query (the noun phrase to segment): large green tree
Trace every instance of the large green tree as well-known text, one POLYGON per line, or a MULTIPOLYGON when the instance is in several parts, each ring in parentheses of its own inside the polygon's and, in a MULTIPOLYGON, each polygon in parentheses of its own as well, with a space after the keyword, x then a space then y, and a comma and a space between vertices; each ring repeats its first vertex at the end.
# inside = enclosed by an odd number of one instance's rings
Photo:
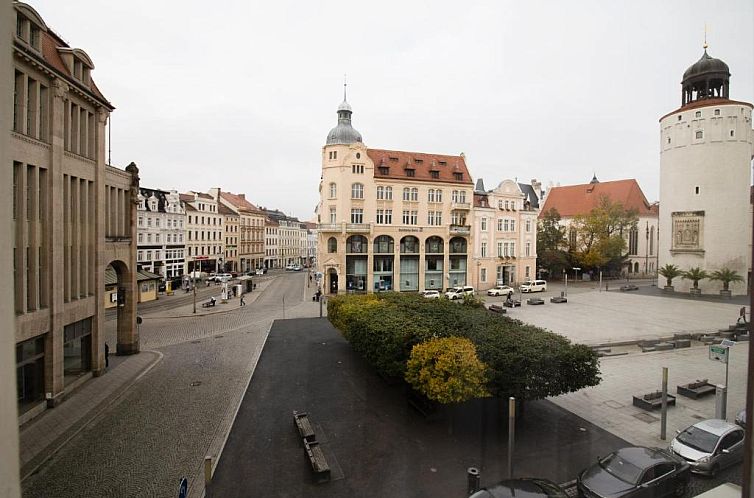
POLYGON ((598 204, 589 213, 575 216, 571 224, 571 229, 576 231, 576 245, 572 249, 572 255, 582 268, 605 268, 619 271, 625 260, 626 241, 623 236, 638 224, 638 212, 634 209, 627 209, 619 202, 614 202, 607 195, 602 195, 599 199, 598 204))
POLYGON ((566 228, 561 225, 561 217, 559 213, 555 208, 552 208, 544 213, 537 226, 537 262, 538 268, 542 268, 547 270, 551 276, 556 276, 561 274, 563 270, 572 267, 568 252, 565 250, 566 246, 566 228))

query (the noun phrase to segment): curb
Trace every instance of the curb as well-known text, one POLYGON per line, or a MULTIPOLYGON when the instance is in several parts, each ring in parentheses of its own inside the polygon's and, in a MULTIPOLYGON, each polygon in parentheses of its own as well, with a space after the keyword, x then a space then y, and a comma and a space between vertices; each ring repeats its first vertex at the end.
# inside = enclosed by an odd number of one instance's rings
POLYGON ((40 461, 33 464, 31 468, 21 470, 21 480, 22 482, 39 470, 39 468, 59 452, 64 446, 85 429, 100 419, 109 408, 113 407, 133 385, 149 372, 162 360, 164 356, 161 352, 152 350, 145 350, 140 353, 152 353, 157 357, 143 370, 130 380, 125 383, 122 388, 113 396, 102 401, 99 405, 89 412, 72 426, 70 433, 65 433, 41 451, 40 454, 46 451, 46 455, 41 457, 40 461), (89 419, 82 423, 78 423, 90 414, 92 415, 89 419))

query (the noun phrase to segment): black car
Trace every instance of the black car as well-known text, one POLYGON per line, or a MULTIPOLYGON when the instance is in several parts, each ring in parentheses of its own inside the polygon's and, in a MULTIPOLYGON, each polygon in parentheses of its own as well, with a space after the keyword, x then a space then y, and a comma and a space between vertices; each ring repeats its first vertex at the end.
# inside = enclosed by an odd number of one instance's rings
POLYGON ((469 498, 507 498, 511 497, 542 498, 567 498, 566 492, 558 485, 546 479, 530 478, 522 478, 502 481, 491 487, 482 489, 471 495, 469 498))
POLYGON ((594 465, 585 470, 578 476, 577 484, 580 495, 588 498, 597 497, 631 497, 642 498, 647 497, 684 496, 690 477, 690 466, 686 461, 664 449, 639 447, 628 447, 619 450, 601 459, 594 465))

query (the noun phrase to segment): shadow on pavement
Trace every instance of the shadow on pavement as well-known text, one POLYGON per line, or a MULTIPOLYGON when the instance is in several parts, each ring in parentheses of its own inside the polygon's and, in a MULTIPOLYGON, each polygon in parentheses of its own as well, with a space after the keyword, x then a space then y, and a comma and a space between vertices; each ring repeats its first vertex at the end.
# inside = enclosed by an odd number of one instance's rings
MULTIPOLYGON (((466 497, 466 469, 473 466, 481 469, 482 485, 489 485, 507 476, 507 400, 485 399, 447 408, 438 420, 428 421, 407 404, 403 386, 390 386, 380 379, 325 319, 276 320, 239 411, 206 497, 277 496, 323 496, 466 497), (335 479, 342 472, 343 478, 316 485, 292 416, 293 410, 308 412, 335 479)), ((558 482, 569 481, 600 456, 628 443, 545 400, 527 403, 516 428, 515 476, 542 476, 558 482)))

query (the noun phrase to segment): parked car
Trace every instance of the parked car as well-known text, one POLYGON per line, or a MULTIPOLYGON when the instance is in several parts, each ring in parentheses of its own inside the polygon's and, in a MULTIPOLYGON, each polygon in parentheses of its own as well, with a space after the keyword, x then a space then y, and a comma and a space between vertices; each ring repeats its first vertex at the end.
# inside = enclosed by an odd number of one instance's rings
POLYGON ((300 265, 294 265, 293 267, 293 271, 295 271, 299 272, 303 270, 303 267, 300 265))
POLYGON ((712 476, 719 470, 740 462, 743 458, 745 430, 740 425, 717 419, 709 419, 697 423, 679 432, 670 445, 670 451, 688 461, 692 472, 712 476))
POLYGON ((233 278, 231 274, 229 273, 217 273, 219 274, 215 274, 215 276, 211 279, 215 281, 213 282, 219 283, 226 282, 233 278))
POLYGON ((667 450, 657 448, 635 447, 626 447, 618 450, 601 459, 597 463, 581 472, 577 479, 577 486, 580 495, 588 498, 599 497, 660 497, 674 495, 683 496, 687 488, 690 477, 690 466, 686 461, 667 450))
POLYGON ((545 479, 531 478, 522 478, 502 481, 491 487, 484 488, 471 495, 469 498, 510 498, 515 497, 548 498, 567 498, 566 491, 558 485, 551 481, 545 479))
POLYGON ((511 296, 515 291, 514 289, 506 285, 499 285, 487 291, 487 296, 511 296))
POLYGON ((440 292, 436 290, 425 290, 420 292, 420 293, 424 298, 431 299, 439 299, 440 297, 440 292))
POLYGON ((533 281, 525 282, 520 285, 521 292, 526 293, 532 292, 547 291, 547 282, 543 280, 535 280, 533 281))
POLYGON ((295 265, 291 264, 290 264, 285 267, 285 271, 294 271, 295 265))
POLYGON ((745 429, 746 425, 746 411, 745 409, 738 412, 735 418, 735 423, 739 425, 745 429))
POLYGON ((265 268, 259 268, 255 270, 255 274, 258 275, 263 275, 267 273, 267 269, 265 268))
POLYGON ((451 300, 462 299, 466 295, 474 295, 475 291, 473 287, 469 286, 458 286, 451 289, 445 293, 445 297, 451 300))

